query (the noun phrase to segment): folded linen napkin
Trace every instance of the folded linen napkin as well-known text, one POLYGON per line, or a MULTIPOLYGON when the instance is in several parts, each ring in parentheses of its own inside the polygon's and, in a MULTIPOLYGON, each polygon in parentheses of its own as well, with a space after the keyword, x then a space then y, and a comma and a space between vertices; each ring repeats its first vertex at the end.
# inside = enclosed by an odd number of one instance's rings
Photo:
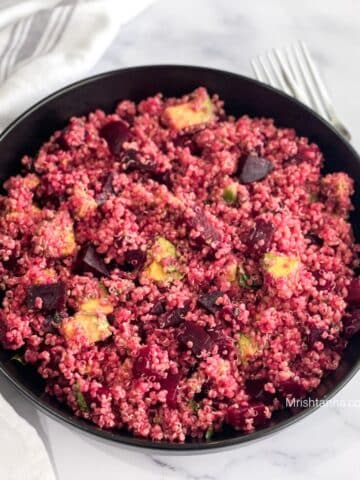
POLYGON ((127 22, 150 4, 150 0, 0 0, 0 132, 13 119, 37 101, 57 89, 84 76, 89 69, 94 66, 114 39, 121 25, 127 22))
MULTIPOLYGON (((110 0, 0 0, 0 131, 4 129, 9 122, 34 103, 55 90, 82 77, 96 63, 113 40, 120 26, 129 20, 151 3, 151 0, 134 0, 128 1, 110 0)), ((13 410, 0 394, 0 479, 9 480, 54 480, 55 478, 45 447, 35 430, 13 410)))

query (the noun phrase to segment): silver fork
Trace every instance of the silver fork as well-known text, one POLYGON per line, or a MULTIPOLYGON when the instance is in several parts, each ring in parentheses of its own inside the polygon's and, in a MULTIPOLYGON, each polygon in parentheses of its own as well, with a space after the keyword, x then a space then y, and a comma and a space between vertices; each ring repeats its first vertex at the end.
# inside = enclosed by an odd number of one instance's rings
POLYGON ((304 42, 301 41, 290 46, 281 49, 276 48, 268 52, 263 56, 259 56, 251 61, 253 70, 257 79, 274 87, 282 90, 286 93, 293 96, 302 102, 306 104, 331 123, 347 140, 351 140, 351 135, 343 123, 339 120, 332 103, 327 89, 315 65, 308 48, 304 42))

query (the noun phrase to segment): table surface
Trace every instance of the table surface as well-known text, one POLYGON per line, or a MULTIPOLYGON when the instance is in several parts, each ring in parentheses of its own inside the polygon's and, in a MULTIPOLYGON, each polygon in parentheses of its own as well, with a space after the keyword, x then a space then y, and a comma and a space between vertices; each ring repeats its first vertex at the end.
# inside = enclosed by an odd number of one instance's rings
MULTIPOLYGON (((251 75, 249 59, 272 46, 282 46, 301 38, 307 41, 324 76, 339 114, 352 133, 354 146, 360 151, 360 129, 356 128, 359 112, 357 97, 360 72, 359 56, 360 46, 360 3, 356 0, 301 0, 256 0, 249 2, 242 0, 183 0, 179 2, 162 0, 155 3, 120 31, 116 39, 92 73, 133 65, 157 63, 177 63, 210 66, 251 75)), ((91 438, 58 423, 39 412, 8 385, 4 379, 0 378, 0 390, 10 402, 39 432, 49 451, 59 480, 112 478, 151 480, 155 479, 226 480, 242 478, 254 480, 268 478, 302 480, 337 480, 341 477, 350 480, 357 478, 357 461, 360 445, 360 387, 358 374, 335 398, 340 405, 332 404, 320 409, 299 423, 276 435, 249 446, 242 447, 232 451, 185 457, 145 454, 91 438), (357 408, 340 404, 357 400, 357 408)))

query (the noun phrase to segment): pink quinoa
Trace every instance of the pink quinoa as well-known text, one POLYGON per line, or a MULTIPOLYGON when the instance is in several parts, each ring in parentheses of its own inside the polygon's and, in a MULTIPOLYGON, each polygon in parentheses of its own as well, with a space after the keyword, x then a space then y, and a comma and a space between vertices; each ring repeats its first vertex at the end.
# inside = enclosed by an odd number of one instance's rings
POLYGON ((354 273, 358 260, 349 215, 354 182, 344 173, 320 174, 324 159, 319 149, 289 128, 278 128, 271 119, 227 116, 217 95, 210 97, 204 87, 177 100, 157 95, 137 104, 125 99, 111 115, 98 110, 85 117, 71 119, 65 130, 55 132, 34 157, 23 158, 24 172, 5 181, 6 196, 0 197, 0 270, 4 295, 0 316, 0 341, 4 348, 14 350, 46 380, 46 392, 66 404, 78 415, 104 428, 120 428, 155 441, 183 442, 190 438, 208 438, 226 425, 246 433, 265 426, 275 411, 284 408, 285 398, 301 397, 317 387, 326 373, 337 368, 348 338, 360 329, 360 283, 354 273))

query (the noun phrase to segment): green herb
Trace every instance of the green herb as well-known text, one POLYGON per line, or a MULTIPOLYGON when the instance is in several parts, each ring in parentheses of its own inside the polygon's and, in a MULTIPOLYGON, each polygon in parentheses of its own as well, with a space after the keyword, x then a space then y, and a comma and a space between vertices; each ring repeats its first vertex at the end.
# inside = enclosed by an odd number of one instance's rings
POLYGON ((213 426, 210 426, 207 430, 205 434, 205 439, 206 441, 210 441, 214 434, 214 430, 213 426))
POLYGON ((225 202, 229 204, 233 204, 236 202, 237 198, 237 185, 235 184, 230 184, 223 190, 222 197, 225 202))
POLYGON ((244 288, 251 288, 251 284, 249 283, 250 277, 246 272, 240 272, 238 276, 238 281, 240 286, 244 288))
POLYGON ((316 194, 312 193, 310 193, 309 196, 309 201, 310 203, 314 203, 318 201, 318 196, 316 194))
POLYGON ((87 403, 83 394, 80 390, 80 387, 78 383, 76 383, 73 388, 74 393, 76 400, 77 403, 79 407, 82 412, 86 412, 89 410, 88 407, 87 403))
POLYGON ((27 364, 22 355, 18 354, 15 354, 15 355, 11 357, 11 361, 14 361, 19 363, 24 366, 27 365, 27 364))
POLYGON ((58 324, 61 323, 62 319, 59 313, 57 312, 55 312, 53 316, 53 319, 54 323, 58 324))
POLYGON ((192 410, 195 413, 199 410, 200 406, 198 402, 197 402, 193 399, 191 399, 188 404, 188 405, 192 410))

